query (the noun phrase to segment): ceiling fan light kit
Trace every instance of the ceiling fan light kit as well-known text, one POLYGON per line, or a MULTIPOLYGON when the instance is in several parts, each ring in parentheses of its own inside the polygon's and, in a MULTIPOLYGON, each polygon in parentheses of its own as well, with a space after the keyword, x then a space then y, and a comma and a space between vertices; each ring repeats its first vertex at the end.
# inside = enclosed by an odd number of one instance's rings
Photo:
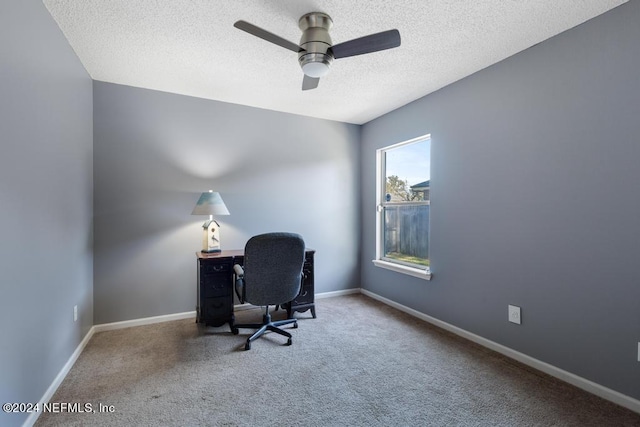
POLYGON ((328 74, 330 66, 334 58, 330 50, 332 43, 329 32, 333 22, 329 16, 323 13, 314 12, 306 14, 300 18, 298 25, 303 32, 300 42, 300 46, 303 50, 299 52, 298 60, 305 75, 314 78, 319 78, 328 74))
POLYGON ((298 54, 298 60, 304 74, 302 90, 307 90, 317 88, 320 78, 328 74, 331 65, 334 59, 359 55, 394 48, 400 46, 401 40, 398 30, 390 30, 358 38, 350 41, 344 42, 334 46, 330 37, 329 31, 333 24, 331 17, 323 12, 314 12, 303 15, 299 20, 298 25, 302 32, 302 36, 298 45, 245 21, 237 21, 233 26, 248 33, 295 52, 298 54))

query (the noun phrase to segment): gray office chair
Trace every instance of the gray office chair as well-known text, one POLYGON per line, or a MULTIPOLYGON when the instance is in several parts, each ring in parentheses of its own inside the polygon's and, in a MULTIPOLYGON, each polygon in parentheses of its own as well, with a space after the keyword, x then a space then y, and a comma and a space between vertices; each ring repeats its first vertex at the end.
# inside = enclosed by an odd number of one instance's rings
POLYGON ((288 324, 293 324, 293 328, 297 328, 297 319, 291 319, 272 321, 269 312, 269 305, 282 305, 294 299, 300 291, 305 251, 305 242, 299 234, 279 232, 258 235, 250 238, 245 247, 243 266, 233 265, 237 276, 235 290, 241 303, 247 302, 253 305, 266 306, 262 324, 236 324, 232 329, 233 333, 237 334, 239 328, 250 328, 258 330, 246 340, 245 350, 249 350, 252 342, 268 331, 288 337, 287 346, 292 344, 292 335, 278 327, 288 324))

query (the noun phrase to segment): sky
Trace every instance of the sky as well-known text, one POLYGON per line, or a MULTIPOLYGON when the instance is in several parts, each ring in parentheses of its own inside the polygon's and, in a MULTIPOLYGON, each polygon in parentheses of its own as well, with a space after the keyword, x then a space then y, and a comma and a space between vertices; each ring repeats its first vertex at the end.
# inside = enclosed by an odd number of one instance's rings
POLYGON ((409 186, 428 180, 430 180, 430 138, 422 141, 397 147, 386 151, 386 176, 396 175, 401 179, 407 181, 409 186))

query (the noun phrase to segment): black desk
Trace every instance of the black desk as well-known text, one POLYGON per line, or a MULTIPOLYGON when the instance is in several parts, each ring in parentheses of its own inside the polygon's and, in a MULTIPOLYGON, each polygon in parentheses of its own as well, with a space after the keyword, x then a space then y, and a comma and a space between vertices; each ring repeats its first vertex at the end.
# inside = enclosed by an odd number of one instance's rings
MULTIPOLYGON (((197 291, 196 322, 205 324, 207 326, 221 326, 228 322, 232 330, 235 321, 233 309, 234 305, 234 283, 235 277, 232 265, 238 264, 243 265, 244 250, 227 250, 217 253, 209 253, 197 252, 197 291)), ((315 250, 307 249, 305 253, 305 259, 303 267, 303 279, 300 292, 294 300, 281 306, 287 311, 287 318, 291 318, 294 312, 304 312, 311 309, 312 318, 316 318, 314 299, 314 256, 315 250)))

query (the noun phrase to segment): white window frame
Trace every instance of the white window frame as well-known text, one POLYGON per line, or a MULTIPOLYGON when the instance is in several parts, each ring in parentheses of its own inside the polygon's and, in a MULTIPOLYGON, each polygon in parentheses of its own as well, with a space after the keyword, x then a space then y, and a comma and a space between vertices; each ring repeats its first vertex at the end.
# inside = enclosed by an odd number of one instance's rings
POLYGON ((392 262, 384 259, 383 243, 384 235, 383 206, 382 204, 385 196, 386 186, 386 169, 384 153, 389 150, 420 141, 426 140, 431 138, 430 133, 422 136, 381 148, 376 151, 376 259, 372 260, 375 266, 427 280, 431 280, 432 276, 431 267, 420 268, 413 266, 403 264, 399 262, 392 262))

